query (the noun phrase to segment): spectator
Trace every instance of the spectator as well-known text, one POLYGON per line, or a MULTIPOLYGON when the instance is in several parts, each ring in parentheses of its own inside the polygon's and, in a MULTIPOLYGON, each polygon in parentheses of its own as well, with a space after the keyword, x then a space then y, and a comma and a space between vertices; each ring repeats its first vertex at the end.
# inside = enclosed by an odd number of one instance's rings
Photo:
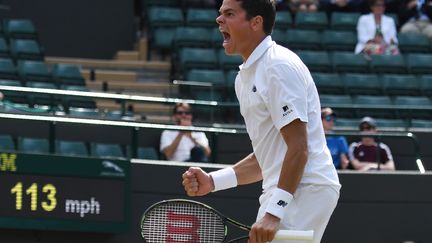
MULTIPOLYGON (((179 131, 171 130, 166 130, 161 133, 160 150, 168 160, 181 161, 206 162, 211 152, 207 138, 204 132, 179 131)), ((186 126, 192 126, 192 112, 189 104, 183 103, 177 103, 173 111, 173 119, 177 125, 186 126)))
POLYGON ((349 166, 349 161, 347 156, 348 154, 348 145, 345 136, 339 136, 331 135, 336 117, 335 113, 332 109, 327 107, 321 110, 321 117, 325 133, 326 133, 326 142, 332 156, 334 166, 338 169, 345 169, 349 166))
POLYGON ((372 55, 380 55, 385 54, 396 55, 400 53, 397 47, 398 40, 397 39, 397 31, 394 19, 388 16, 384 15, 385 9, 385 0, 372 0, 370 3, 371 13, 363 15, 359 18, 357 25, 357 30, 358 42, 355 49, 355 54, 363 53, 369 56, 372 55))
POLYGON ((401 5, 399 16, 402 26, 400 30, 401 33, 406 33, 423 34, 427 36, 432 40, 432 0, 405 0, 401 5))
POLYGON ((314 12, 318 11, 319 3, 319 1, 317 0, 290 0, 289 3, 290 8, 291 12, 295 13, 298 12, 314 12))
POLYGON ((374 138, 366 135, 367 134, 374 134, 377 132, 377 128, 376 123, 374 119, 370 117, 364 117, 361 121, 359 125, 360 132, 367 136, 362 136, 362 137, 360 142, 355 142, 350 145, 349 152, 349 156, 351 163, 355 170, 363 171, 380 169, 385 170, 395 170, 395 166, 391 152, 389 148, 386 144, 379 142, 377 143, 374 138), (379 146, 379 152, 377 150, 379 146))

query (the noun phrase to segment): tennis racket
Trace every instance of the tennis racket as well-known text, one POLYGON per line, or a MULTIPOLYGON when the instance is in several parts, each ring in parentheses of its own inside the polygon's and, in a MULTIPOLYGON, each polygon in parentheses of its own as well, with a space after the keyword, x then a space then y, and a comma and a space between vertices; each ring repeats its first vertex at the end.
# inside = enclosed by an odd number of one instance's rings
MULTIPOLYGON (((184 242, 191 243, 210 243, 237 242, 247 239, 249 236, 240 237, 226 242, 228 231, 227 223, 228 223, 246 231, 250 231, 251 227, 240 223, 228 218, 209 206, 199 202, 185 199, 172 199, 158 202, 148 208, 144 213, 141 220, 141 235, 147 243, 180 243, 184 242)), ((275 240, 304 240, 309 241, 313 240, 313 231, 281 230, 275 235, 275 240)))

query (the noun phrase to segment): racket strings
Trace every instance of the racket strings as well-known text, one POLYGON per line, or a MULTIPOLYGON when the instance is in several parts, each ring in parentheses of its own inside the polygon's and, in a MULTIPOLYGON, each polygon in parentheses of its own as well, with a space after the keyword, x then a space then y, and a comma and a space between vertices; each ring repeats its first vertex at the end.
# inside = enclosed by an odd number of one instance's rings
POLYGON ((170 203, 162 204, 154 208, 147 213, 142 224, 142 234, 146 241, 150 243, 164 242, 169 243, 179 242, 198 243, 222 242, 225 238, 225 225, 221 217, 204 207, 186 202, 176 202, 174 203, 170 203))

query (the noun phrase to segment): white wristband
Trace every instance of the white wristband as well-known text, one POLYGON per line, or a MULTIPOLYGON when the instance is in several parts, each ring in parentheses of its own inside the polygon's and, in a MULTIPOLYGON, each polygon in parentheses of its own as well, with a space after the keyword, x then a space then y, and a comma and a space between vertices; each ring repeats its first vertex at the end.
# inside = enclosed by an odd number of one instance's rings
POLYGON ((238 185, 237 178, 234 170, 231 166, 226 168, 222 169, 212 172, 209 173, 210 175, 213 179, 214 184, 214 188, 213 192, 230 188, 235 187, 238 185))
POLYGON ((271 214, 277 217, 282 220, 285 213, 285 210, 291 201, 293 197, 292 194, 286 191, 279 188, 277 188, 273 190, 266 209, 266 212, 271 214))

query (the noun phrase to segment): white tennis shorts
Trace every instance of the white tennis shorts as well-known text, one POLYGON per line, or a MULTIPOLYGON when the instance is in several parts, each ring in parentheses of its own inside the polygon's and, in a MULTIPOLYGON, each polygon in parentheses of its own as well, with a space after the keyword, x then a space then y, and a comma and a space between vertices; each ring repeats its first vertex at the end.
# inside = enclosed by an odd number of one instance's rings
MULTIPOLYGON (((280 229, 297 230, 314 230, 314 238, 313 243, 319 243, 323 235, 329 220, 337 204, 339 197, 340 186, 308 184, 300 184, 293 196, 293 199, 288 206, 283 219, 281 222, 280 229)), ((257 216, 257 220, 264 216, 268 201, 271 195, 271 189, 270 192, 262 195, 259 200, 261 205, 257 216)), ((310 243, 310 242, 291 240, 286 240, 282 241, 273 241, 273 243, 310 243)))

